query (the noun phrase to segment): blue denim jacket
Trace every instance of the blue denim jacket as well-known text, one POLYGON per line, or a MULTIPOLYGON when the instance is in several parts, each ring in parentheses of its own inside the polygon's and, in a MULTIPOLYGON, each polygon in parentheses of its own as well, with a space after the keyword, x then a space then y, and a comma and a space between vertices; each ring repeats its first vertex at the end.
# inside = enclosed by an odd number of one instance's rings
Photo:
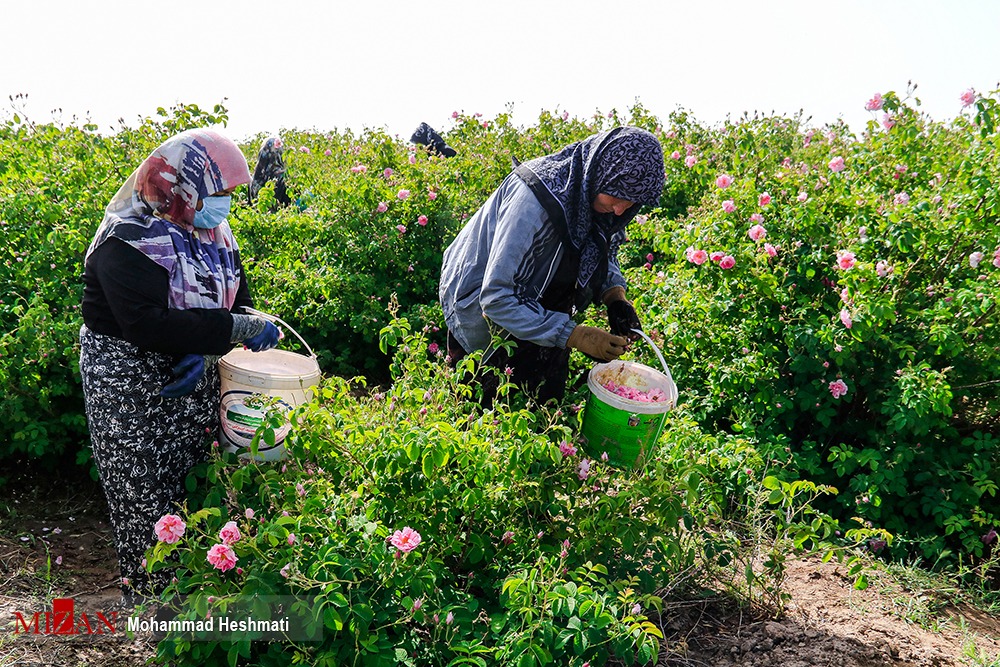
MULTIPOLYGON (((466 351, 487 349, 493 332, 502 336, 505 331, 517 338, 547 347, 563 347, 576 325, 569 314, 542 309, 539 299, 551 282, 565 250, 560 234, 535 196, 519 177, 511 173, 472 217, 444 253, 439 295, 448 329, 466 351)), ((616 255, 609 258, 609 272, 601 292, 615 286, 625 286, 616 255)))

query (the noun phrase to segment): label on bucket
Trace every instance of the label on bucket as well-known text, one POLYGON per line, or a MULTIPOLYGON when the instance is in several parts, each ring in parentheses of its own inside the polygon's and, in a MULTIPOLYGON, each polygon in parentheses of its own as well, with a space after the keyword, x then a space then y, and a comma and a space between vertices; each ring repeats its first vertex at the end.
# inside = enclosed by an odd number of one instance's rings
POLYGON ((591 456, 597 458, 606 452, 608 456, 608 463, 619 466, 634 466, 647 456, 657 441, 666 417, 666 413, 652 414, 632 413, 605 403, 592 394, 586 405, 582 429, 582 435, 586 442, 585 448, 591 456))
MULTIPOLYGON (((220 407, 220 419, 221 433, 229 449, 240 454, 248 454, 254 434, 265 418, 265 411, 247 405, 247 398, 261 395, 252 392, 241 390, 231 390, 222 395, 220 407)), ((258 443, 258 452, 264 459, 269 459, 271 455, 279 455, 283 453, 282 443, 291 427, 287 423, 275 431, 275 443, 273 448, 262 441, 258 443)), ((289 404, 279 399, 275 406, 286 412, 292 408, 289 404)))

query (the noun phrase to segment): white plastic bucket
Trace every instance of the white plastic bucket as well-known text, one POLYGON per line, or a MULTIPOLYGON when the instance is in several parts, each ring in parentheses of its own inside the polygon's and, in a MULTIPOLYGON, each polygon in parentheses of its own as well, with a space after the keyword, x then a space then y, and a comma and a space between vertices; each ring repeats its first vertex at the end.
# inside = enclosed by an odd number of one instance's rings
MULTIPOLYGON (((220 422, 219 444, 242 457, 250 457, 251 445, 255 432, 265 418, 265 411, 256 407, 262 404, 261 397, 277 399, 276 407, 287 412, 309 400, 312 388, 319 383, 321 372, 315 357, 277 349, 255 352, 238 347, 222 357, 218 363, 221 385, 220 422)), ((275 431, 275 441, 273 447, 261 439, 258 444, 257 459, 267 461, 279 460, 287 456, 283 443, 290 427, 286 419, 285 425, 275 431)), ((256 313, 279 322, 277 318, 256 313)), ((288 328, 301 340, 297 333, 286 324, 288 328)))

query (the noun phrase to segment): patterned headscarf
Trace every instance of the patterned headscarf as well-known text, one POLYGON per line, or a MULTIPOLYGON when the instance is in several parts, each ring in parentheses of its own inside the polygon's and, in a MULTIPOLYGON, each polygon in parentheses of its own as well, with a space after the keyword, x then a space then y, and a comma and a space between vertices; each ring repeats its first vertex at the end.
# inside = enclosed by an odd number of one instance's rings
POLYGON ((249 198, 252 203, 261 189, 267 182, 283 179, 286 169, 282 156, 283 142, 279 137, 269 137, 259 151, 257 163, 249 190, 249 198))
POLYGON ((250 182, 250 175, 246 160, 234 142, 213 130, 196 129, 183 132, 169 139, 154 150, 122 185, 105 210, 105 216, 87 252, 87 257, 108 238, 114 237, 134 247, 168 272, 170 285, 169 306, 178 309, 203 308, 231 308, 240 282, 235 267, 236 242, 227 221, 212 230, 194 228, 193 221, 199 201, 210 195, 250 182))
POLYGON ((649 132, 638 128, 624 127, 603 132, 567 146, 557 153, 527 161, 522 166, 533 173, 557 201, 562 214, 556 224, 564 222, 569 240, 580 253, 579 286, 586 286, 593 278, 603 280, 605 276, 596 275, 602 266, 606 272, 608 256, 616 252, 621 232, 643 204, 654 205, 659 202, 665 180, 663 152, 658 140, 649 132), (595 213, 592 206, 594 200, 601 192, 635 203, 621 216, 595 213))

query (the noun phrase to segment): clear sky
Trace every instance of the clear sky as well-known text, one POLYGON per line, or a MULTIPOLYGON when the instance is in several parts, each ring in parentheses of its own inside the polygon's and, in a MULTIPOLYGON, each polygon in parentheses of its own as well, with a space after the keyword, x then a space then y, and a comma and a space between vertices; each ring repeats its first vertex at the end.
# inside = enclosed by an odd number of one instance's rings
POLYGON ((662 118, 681 106, 709 126, 754 110, 790 115, 802 108, 817 127, 841 117, 857 131, 871 115, 863 107, 874 92, 903 91, 914 80, 923 110, 942 122, 961 112, 960 94, 969 87, 985 93, 997 89, 1000 76, 1000 0, 773 0, 747 1, 725 0, 494 0, 411 0, 213 0, 157 2, 142 0, 17 0, 4 3, 0 59, 0 89, 5 105, 0 118, 13 114, 6 95, 29 94, 21 109, 36 121, 90 119, 107 132, 123 117, 128 124, 181 101, 209 107, 225 99, 230 113, 229 133, 236 139, 293 128, 318 130, 380 128, 406 138, 422 120, 447 131, 454 110, 493 116, 512 104, 516 124, 530 125, 542 109, 569 111, 574 116, 626 109, 637 100, 662 118))

